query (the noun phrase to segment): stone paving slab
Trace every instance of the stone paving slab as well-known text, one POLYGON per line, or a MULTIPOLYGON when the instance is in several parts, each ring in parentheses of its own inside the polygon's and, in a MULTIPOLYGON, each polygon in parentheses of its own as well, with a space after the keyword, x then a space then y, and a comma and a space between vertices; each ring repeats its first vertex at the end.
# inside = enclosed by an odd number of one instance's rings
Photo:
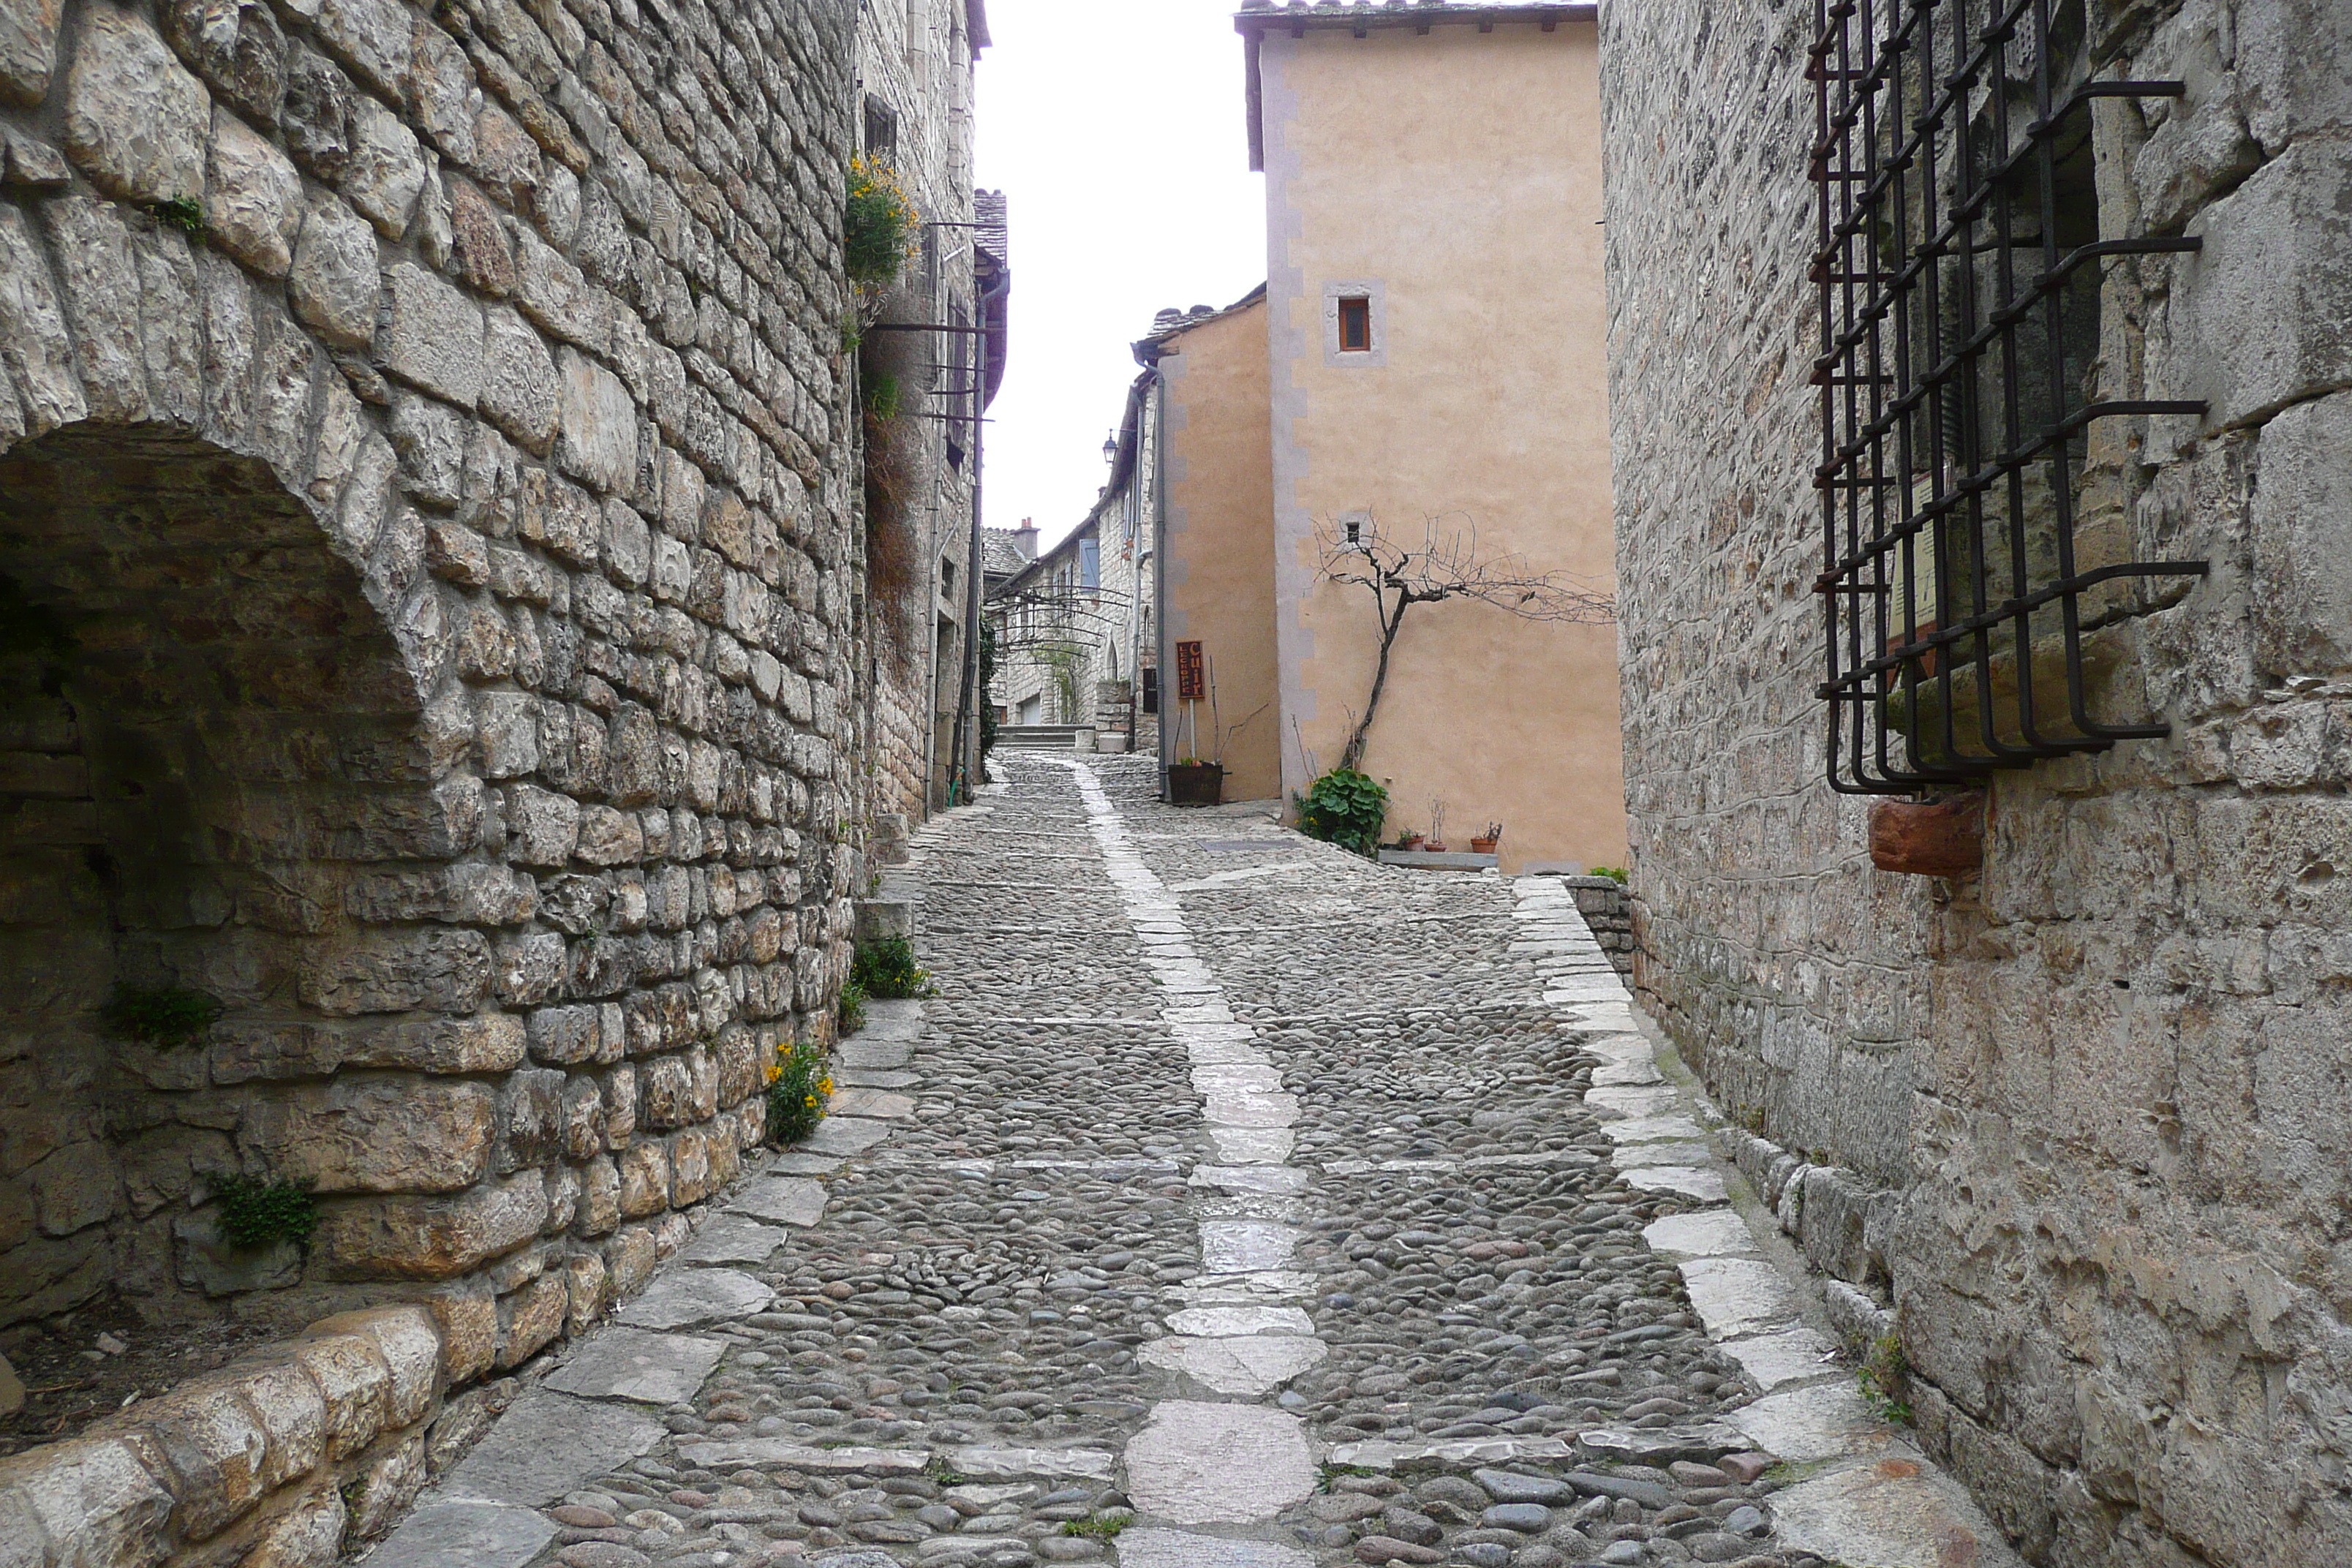
POLYGON ((1718 1257, 1692 1258, 1678 1265, 1694 1307, 1711 1336, 1722 1341, 1791 1321, 1798 1315, 1798 1302, 1787 1276, 1776 1265, 1761 1258, 1718 1257))
POLYGON ((1916 1568, 1928 1564, 1966 1563, 1970 1568, 2021 1568, 2021 1560, 1997 1533, 1989 1531, 1970 1498, 1948 1475, 1928 1469, 1914 1457, 1890 1453, 1877 1461, 1809 1480, 1776 1495, 1772 1500, 1776 1524, 1783 1542, 1852 1568, 1916 1568))
POLYGON ((1647 1190, 1678 1192, 1705 1202, 1720 1203, 1728 1202, 1728 1192, 1723 1173, 1716 1170, 1688 1166, 1661 1166, 1632 1168, 1623 1173, 1628 1184, 1647 1190))
POLYGON ((1153 1407, 1150 1421, 1127 1447, 1128 1493, 1142 1516, 1176 1524, 1250 1523, 1267 1520, 1314 1493, 1318 1479, 1302 1423, 1295 1416, 1262 1406, 1168 1400, 1153 1407))
POLYGON ((1118 1457, 1105 1450, 1076 1448, 1056 1449, 970 1446, 950 1449, 946 1457, 950 1468, 968 1476, 1091 1479, 1108 1481, 1115 1472, 1118 1457))
POLYGON ((770 1259, 777 1248, 789 1243, 791 1234, 778 1227, 758 1222, 740 1214, 721 1214, 706 1222, 679 1254, 681 1262, 706 1265, 736 1263, 762 1264, 770 1259))
POLYGON ((1645 1227, 1642 1235, 1653 1249, 1664 1254, 1694 1257, 1756 1255, 1757 1246, 1745 1220, 1734 1210, 1723 1209, 1664 1217, 1645 1227))
POLYGON ((641 1296, 623 1306, 614 1316, 616 1322, 646 1329, 677 1329, 741 1317, 765 1310, 775 1298, 772 1288, 740 1271, 708 1267, 661 1275, 641 1296))
POLYGON ((798 1147, 811 1153, 852 1156, 863 1153, 889 1136, 891 1129, 887 1121, 834 1115, 828 1115, 819 1125, 814 1132, 798 1147))
POLYGON ((1278 1165, 1286 1162, 1296 1146, 1296 1134, 1291 1129, 1213 1126, 1209 1129, 1220 1163, 1230 1164, 1262 1163, 1278 1165))
POLYGON ((1329 1350, 1318 1340, 1297 1336, 1261 1335, 1214 1339, 1173 1335, 1143 1346, 1139 1353, 1144 1363, 1185 1375, 1220 1394, 1256 1396, 1269 1393, 1326 1360, 1329 1350))
POLYGON ((906 1068, 913 1056, 912 1039, 894 1040, 869 1038, 863 1033, 837 1046, 835 1058, 839 1066, 859 1069, 898 1069, 906 1068))
POLYGON ((843 1166, 845 1156, 810 1152, 795 1148, 772 1156, 765 1168, 768 1174, 779 1174, 819 1176, 835 1174, 843 1166))
POLYGON ((1827 1379, 1852 1380, 1853 1369, 1836 1361, 1836 1346, 1825 1336, 1802 1324, 1789 1328, 1724 1342, 1724 1352, 1738 1361, 1767 1394, 1790 1384, 1827 1379))
POLYGON ((583 1483, 646 1451, 668 1433, 664 1426, 625 1406, 585 1399, 541 1388, 525 1392, 447 1476, 440 1489, 445 1498, 540 1507, 583 1483))
POLYGON ((776 1438, 713 1440, 688 1439, 678 1444, 680 1457, 698 1467, 715 1469, 736 1467, 773 1465, 816 1471, 870 1471, 881 1474, 912 1474, 921 1472, 931 1461, 929 1450, 861 1447, 823 1447, 776 1438))
POLYGON ((1291 1334, 1313 1336, 1315 1327, 1306 1312, 1294 1307, 1192 1307, 1170 1315, 1169 1324, 1177 1333, 1200 1337, 1223 1338, 1257 1334, 1291 1334))
POLYGON ((663 1406, 689 1400, 724 1355, 726 1342, 718 1339, 650 1332, 615 1325, 589 1337, 542 1385, 557 1391, 593 1398, 619 1398, 663 1406))
POLYGON ((1500 1437, 1464 1438, 1419 1442, 1370 1441, 1335 1445, 1328 1455, 1328 1463, 1386 1470, 1403 1465, 1435 1463, 1455 1468, 1519 1461, 1558 1461, 1572 1458, 1576 1450, 1569 1441, 1555 1437, 1500 1437))
POLYGON ((1236 1273, 1281 1268, 1289 1262, 1305 1233, 1294 1226, 1256 1220, 1205 1220, 1201 1226, 1203 1267, 1216 1273, 1236 1273))
POLYGON ((729 1206, 732 1212, 782 1226, 805 1226, 816 1224, 828 1202, 827 1189, 819 1182, 805 1177, 771 1176, 747 1185, 729 1206))
POLYGON ((1146 1528, 1123 1531, 1118 1540, 1118 1568, 1314 1568, 1315 1557, 1289 1546, 1253 1541, 1234 1541, 1181 1531, 1146 1528))
POLYGON ((1891 1432, 1870 1414, 1852 1379, 1769 1394, 1725 1417, 1745 1434, 1756 1447, 1791 1463, 1805 1464, 1881 1452, 1896 1442, 1891 1432))
POLYGON ((835 1070, 833 1076, 837 1085, 894 1090, 901 1090, 916 1087, 922 1082, 922 1075, 909 1070, 885 1070, 840 1068, 835 1070))
POLYGON ((416 1510, 363 1560, 369 1568, 511 1568, 530 1563, 555 1537, 558 1527, 532 1509, 478 1500, 445 1498, 431 1500, 416 1510))
POLYGON ((912 1116, 917 1103, 912 1096, 865 1087, 844 1087, 832 1097, 828 1110, 830 1116, 897 1120, 912 1116))

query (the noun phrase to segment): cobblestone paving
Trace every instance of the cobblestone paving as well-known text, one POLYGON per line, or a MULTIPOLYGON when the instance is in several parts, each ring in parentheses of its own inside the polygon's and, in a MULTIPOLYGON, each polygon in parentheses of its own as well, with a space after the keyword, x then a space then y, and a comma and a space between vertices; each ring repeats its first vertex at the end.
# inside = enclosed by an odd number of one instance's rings
POLYGON ((1802 1568, 1821 1559, 1776 1543, 1774 1497, 1791 1478, 1722 1417, 1759 1394, 1740 1363, 1708 1340, 1675 1267, 1644 1242, 1644 1226, 1727 1218, 1710 1173, 1665 1171, 1630 1185, 1602 1121, 1654 1110, 1655 1073, 1625 1068, 1622 992, 1567 904, 1494 878, 1386 871, 1249 817, 1160 807, 1139 761, 1015 756, 1009 787, 918 836, 919 947, 940 991, 927 1005, 887 1005, 844 1050, 835 1113, 809 1146, 774 1158, 639 1299, 533 1388, 425 1501, 375 1562, 884 1568, 1115 1562, 1135 1568, 1308 1568, 1337 1563, 1532 1568, 1694 1562, 1802 1568))

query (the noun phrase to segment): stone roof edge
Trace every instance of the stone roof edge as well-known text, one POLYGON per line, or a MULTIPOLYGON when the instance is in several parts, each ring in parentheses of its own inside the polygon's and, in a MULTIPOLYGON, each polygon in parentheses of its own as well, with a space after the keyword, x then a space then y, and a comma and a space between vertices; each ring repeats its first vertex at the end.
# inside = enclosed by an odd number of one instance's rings
POLYGON ((1238 300, 1219 310, 1188 317, 1154 331, 1134 343, 1132 349, 1138 363, 1148 366, 1157 362, 1160 346, 1190 331, 1227 318, 1264 302, 1267 296, 1267 284, 1262 281, 1238 300))

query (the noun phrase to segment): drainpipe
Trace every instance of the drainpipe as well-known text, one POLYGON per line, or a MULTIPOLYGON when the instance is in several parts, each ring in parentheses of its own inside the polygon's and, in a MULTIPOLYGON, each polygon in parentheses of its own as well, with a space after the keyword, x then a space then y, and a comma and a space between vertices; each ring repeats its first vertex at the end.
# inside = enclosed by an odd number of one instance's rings
POLYGON ((988 700, 988 694, 979 687, 984 545, 982 531, 986 392, 991 342, 986 331, 991 306, 1007 298, 1011 283, 1010 268, 1003 269, 980 292, 973 323, 982 329, 970 339, 976 346, 971 391, 971 511, 966 590, 965 656, 955 748, 962 777, 961 795, 969 802, 977 787, 980 775, 978 703, 988 700))
POLYGON ((1153 393, 1153 582, 1155 658, 1159 684, 1158 744, 1160 799, 1168 798, 1167 770, 1172 760, 1173 728, 1169 721, 1171 697, 1168 679, 1173 649, 1169 638, 1167 528, 1168 508, 1167 383, 1156 362, 1150 367, 1153 393))

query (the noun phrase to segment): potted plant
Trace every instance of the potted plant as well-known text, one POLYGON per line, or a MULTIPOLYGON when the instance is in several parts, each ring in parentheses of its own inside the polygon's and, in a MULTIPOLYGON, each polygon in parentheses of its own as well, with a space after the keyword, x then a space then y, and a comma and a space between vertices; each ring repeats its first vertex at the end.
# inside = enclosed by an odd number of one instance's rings
POLYGON ((1428 853, 1441 854, 1449 852, 1443 837, 1443 828, 1445 808, 1443 799, 1432 799, 1432 825, 1423 847, 1428 853))
POLYGON ((1221 763, 1202 761, 1197 758, 1185 758, 1172 763, 1169 769, 1169 799, 1173 805, 1212 805, 1221 804, 1223 770, 1221 763))
POLYGON ((1497 822, 1490 824, 1483 834, 1474 836, 1470 842, 1471 851, 1477 854, 1494 854, 1502 836, 1503 825, 1497 822))
POLYGON ((1424 837, 1420 831, 1407 829, 1401 834, 1397 846, 1399 849, 1409 852, 1418 850, 1424 843, 1424 837))

